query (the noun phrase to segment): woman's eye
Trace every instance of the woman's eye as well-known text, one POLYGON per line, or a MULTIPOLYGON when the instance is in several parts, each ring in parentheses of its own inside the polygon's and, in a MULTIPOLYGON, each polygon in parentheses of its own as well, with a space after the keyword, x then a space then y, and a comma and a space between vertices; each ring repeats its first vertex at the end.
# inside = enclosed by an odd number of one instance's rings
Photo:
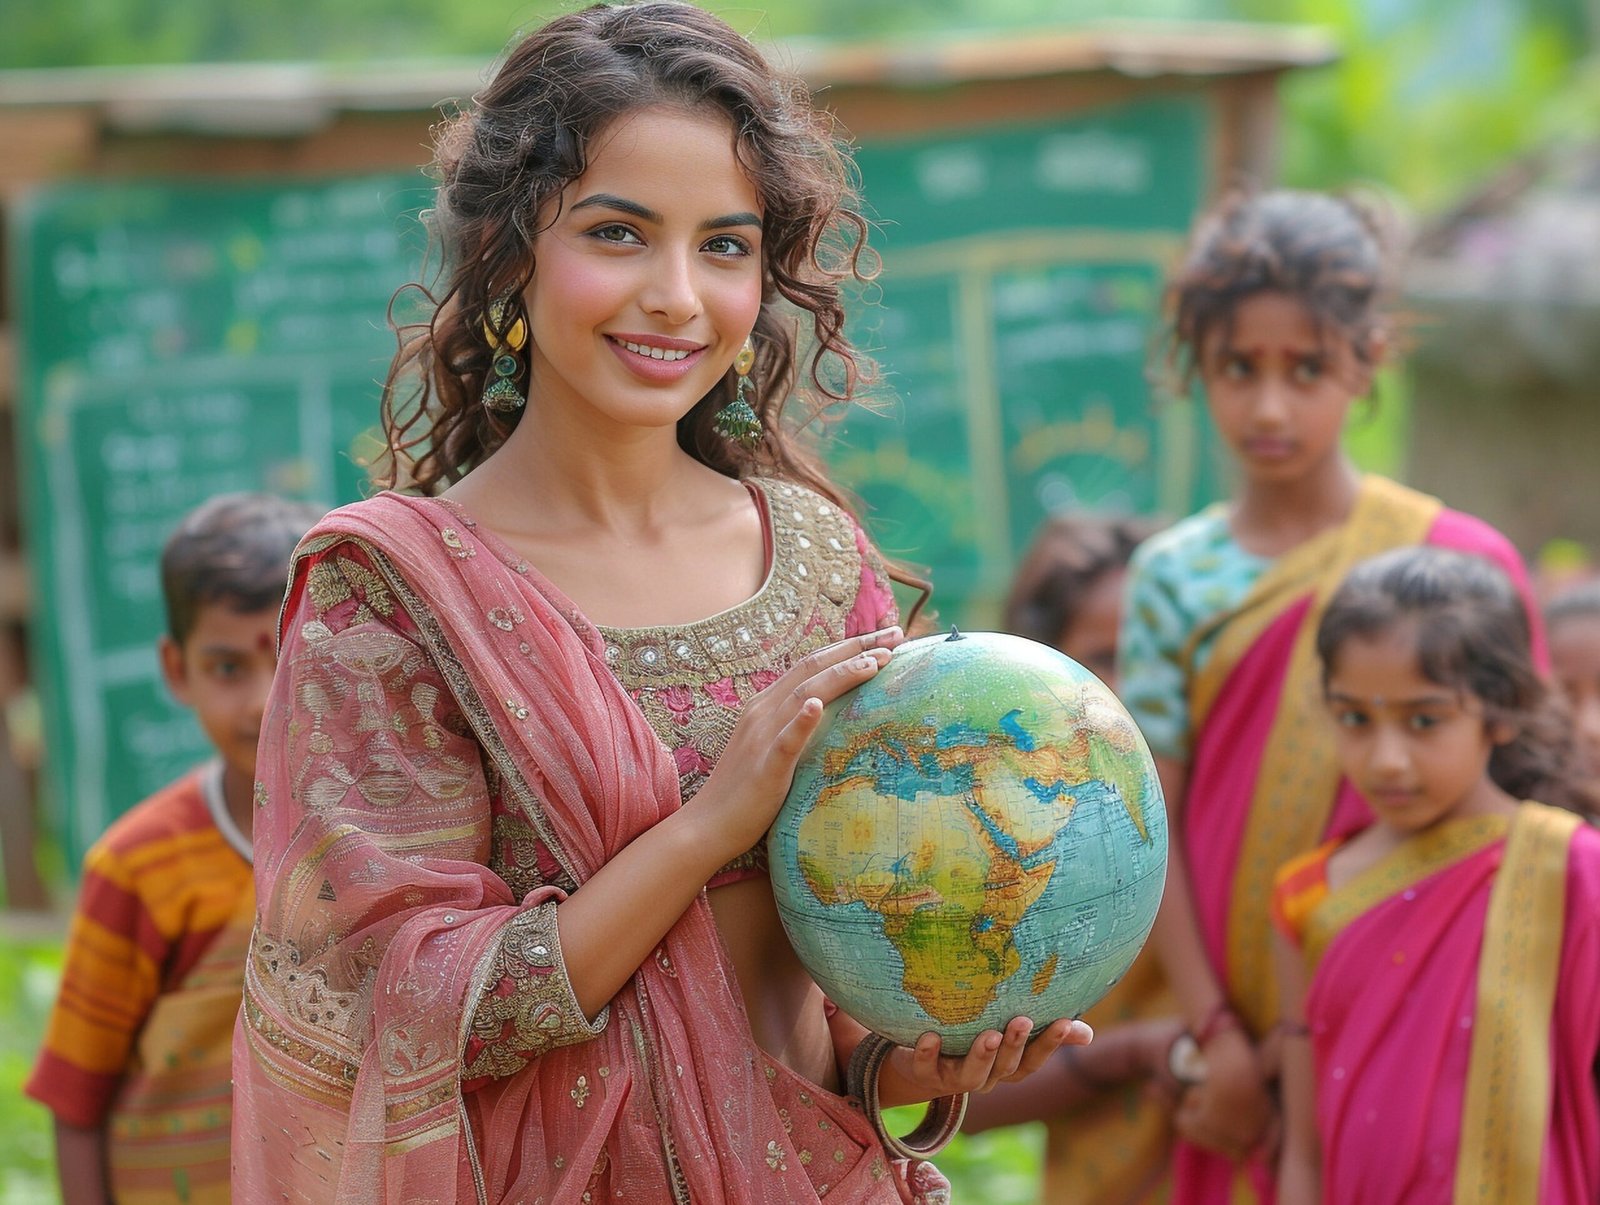
POLYGON ((604 242, 621 244, 641 242, 635 232, 624 224, 612 223, 595 228, 590 232, 590 236, 604 242))
POLYGON ((1439 723, 1439 717, 1420 713, 1409 716, 1408 725, 1414 731, 1427 731, 1439 723))
POLYGON ((1366 725, 1367 719, 1365 714, 1357 710, 1345 709, 1335 712, 1335 720, 1338 725, 1345 728, 1358 728, 1366 725))
POLYGON ((718 235, 707 241, 704 246, 705 250, 715 255, 736 257, 750 254, 750 246, 742 239, 732 235, 718 235))

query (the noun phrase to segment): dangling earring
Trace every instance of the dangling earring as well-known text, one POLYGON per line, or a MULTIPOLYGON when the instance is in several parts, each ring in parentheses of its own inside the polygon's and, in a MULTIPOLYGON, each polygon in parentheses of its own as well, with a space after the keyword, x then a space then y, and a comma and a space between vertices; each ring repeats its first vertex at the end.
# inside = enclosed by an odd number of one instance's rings
POLYGON ((713 425, 718 434, 751 449, 761 441, 763 425, 748 399, 749 375, 755 363, 755 351, 748 336, 733 364, 738 380, 735 398, 717 412, 713 425))
POLYGON ((504 325, 511 307, 509 295, 491 302, 481 326, 492 355, 492 378, 486 384, 480 401, 486 409, 500 413, 514 413, 526 406, 526 399, 514 381, 522 366, 516 354, 525 346, 527 335, 526 322, 520 312, 504 335, 497 333, 504 325))

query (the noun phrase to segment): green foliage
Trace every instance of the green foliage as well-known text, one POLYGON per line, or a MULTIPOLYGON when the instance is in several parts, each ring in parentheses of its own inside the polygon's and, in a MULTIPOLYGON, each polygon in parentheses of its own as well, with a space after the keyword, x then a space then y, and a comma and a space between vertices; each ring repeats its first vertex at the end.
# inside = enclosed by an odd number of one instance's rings
MULTIPOLYGON (((989 1205, 1033 1205, 1038 1201, 1046 1136, 1044 1125, 1032 1124, 992 1130, 978 1135, 959 1135, 933 1161, 950 1181, 953 1202, 989 1205)), ((892 1133, 909 1133, 925 1111, 920 1105, 891 1110, 885 1115, 892 1133)))
POLYGON ((37 1054, 55 992, 61 964, 60 947, 54 944, 17 940, 0 936, 0 1205, 26 1205, 55 1199, 55 1177, 51 1123, 47 1110, 21 1095, 21 1087, 37 1054))
MULTIPOLYGON (((1284 180, 1296 186, 1334 188, 1356 181, 1378 182, 1419 212, 1439 209, 1549 133, 1549 114, 1573 110, 1567 99, 1588 49, 1582 0, 1480 0, 1468 9, 1455 0, 1410 0, 1409 4, 1381 6, 1356 0, 1236 0, 1242 17, 1320 25, 1336 33, 1342 48, 1342 60, 1332 69, 1291 74, 1284 83, 1284 180)), ((1597 129, 1590 106, 1589 132, 1597 129)))

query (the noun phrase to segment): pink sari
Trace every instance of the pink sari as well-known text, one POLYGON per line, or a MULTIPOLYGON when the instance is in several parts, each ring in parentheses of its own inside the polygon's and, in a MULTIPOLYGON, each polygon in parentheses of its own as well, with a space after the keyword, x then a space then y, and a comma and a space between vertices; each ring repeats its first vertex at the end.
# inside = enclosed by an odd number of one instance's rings
MULTIPOLYGON (((1219 970, 1234 1007, 1258 1036, 1279 1018, 1270 957, 1269 905, 1277 867, 1331 837, 1347 835, 1371 822, 1368 808, 1334 765, 1331 728, 1324 713, 1313 639, 1325 603, 1354 563, 1392 548, 1422 543, 1481 555, 1504 568, 1528 601, 1538 661, 1546 661, 1539 619, 1520 558, 1505 538, 1480 520, 1444 508, 1434 499, 1370 475, 1347 522, 1280 557, 1237 608, 1220 616, 1199 635, 1217 633, 1211 659, 1190 677, 1189 694, 1195 731, 1181 835, 1189 869, 1196 915, 1211 964, 1219 970)), ((1175 1155, 1176 1205, 1221 1205, 1237 1201, 1272 1200, 1271 1171, 1257 1161, 1245 1167, 1181 1141, 1175 1155)))
POLYGON ((1455 821, 1412 840, 1364 874, 1335 890, 1311 913, 1306 930, 1306 957, 1313 970, 1305 1008, 1313 1043, 1325 1205, 1436 1205, 1470 1201, 1589 1205, 1600 1199, 1600 1088, 1596 1082, 1600 1022, 1600 834, 1530 803, 1513 822, 1513 832, 1541 812, 1555 824, 1543 862, 1519 884, 1506 884, 1512 854, 1503 817, 1455 821), (1518 961, 1518 954, 1545 941, 1548 957, 1518 961), (1555 898, 1537 898, 1540 874, 1548 878, 1555 898), (1496 944, 1496 915, 1507 917, 1496 944), (1506 892, 1525 893, 1521 908, 1506 892))
MULTIPOLYGON (((511 919, 563 893, 538 887, 520 901, 487 865, 491 831, 481 788, 485 769, 515 799, 578 885, 631 840, 681 804, 674 760, 605 664, 600 637, 567 600, 528 566, 498 558, 459 515, 438 502, 389 494, 334 513, 302 545, 285 611, 280 668, 265 727, 255 851, 260 909, 235 1047, 234 1185, 237 1201, 325 1200, 345 1202, 586 1201, 612 1186, 643 1202, 886 1202, 942 1199, 933 1168, 891 1165, 857 1105, 798 1078, 755 1047, 729 960, 702 893, 608 1008, 589 1041, 555 1047, 519 1069, 464 1092, 462 1070, 477 1001, 495 983, 488 969, 511 919), (378 572, 360 603, 367 619, 336 634, 308 616, 306 561, 345 542, 361 550, 378 572), (432 659, 470 732, 439 725, 439 691, 392 672, 417 657, 432 659), (398 604, 421 637, 412 643, 381 619, 398 604), (390 683, 414 681, 399 698, 390 683)), ((534 946, 535 969, 552 955, 534 946)))

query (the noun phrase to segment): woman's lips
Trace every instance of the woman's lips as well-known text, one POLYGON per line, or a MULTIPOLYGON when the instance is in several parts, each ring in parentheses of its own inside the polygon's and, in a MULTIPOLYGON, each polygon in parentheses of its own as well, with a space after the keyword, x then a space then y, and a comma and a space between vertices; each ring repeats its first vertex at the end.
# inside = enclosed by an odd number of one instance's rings
POLYGON ((606 335, 607 344, 625 367, 636 376, 654 383, 669 383, 678 380, 692 369, 706 353, 706 346, 686 340, 661 337, 606 335))

